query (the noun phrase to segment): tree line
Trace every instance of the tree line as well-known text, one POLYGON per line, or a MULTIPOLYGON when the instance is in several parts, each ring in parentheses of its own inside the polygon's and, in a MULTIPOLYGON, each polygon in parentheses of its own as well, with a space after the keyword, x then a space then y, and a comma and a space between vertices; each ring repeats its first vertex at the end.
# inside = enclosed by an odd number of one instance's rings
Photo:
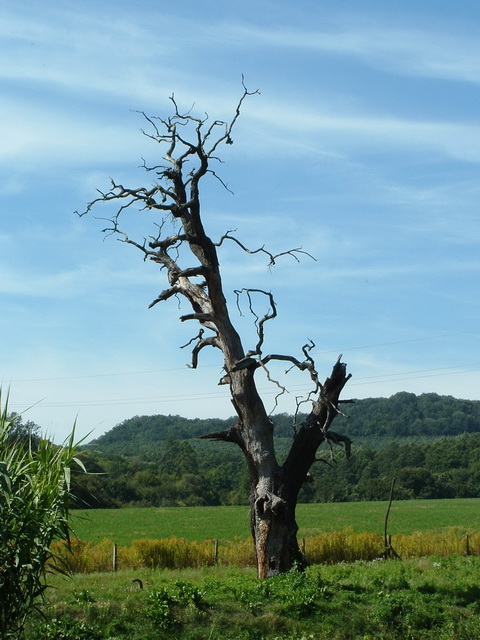
MULTIPOLYGON (((415 394, 400 392, 389 398, 372 398, 359 401, 349 408, 348 430, 354 442, 350 459, 325 447, 319 451, 309 477, 300 494, 300 502, 383 500, 388 498, 392 479, 396 477, 396 499, 480 497, 480 402, 462 400, 435 394, 415 394)), ((80 505, 101 508, 128 506, 181 506, 246 504, 249 482, 241 453, 227 443, 202 441, 198 438, 205 432, 231 427, 235 419, 190 420, 176 416, 156 416, 131 417, 83 449, 83 460, 91 475, 78 477, 73 487, 80 505)), ((280 461, 286 456, 295 430, 301 424, 302 416, 298 416, 296 426, 292 416, 282 414, 274 417, 277 450, 280 461)))

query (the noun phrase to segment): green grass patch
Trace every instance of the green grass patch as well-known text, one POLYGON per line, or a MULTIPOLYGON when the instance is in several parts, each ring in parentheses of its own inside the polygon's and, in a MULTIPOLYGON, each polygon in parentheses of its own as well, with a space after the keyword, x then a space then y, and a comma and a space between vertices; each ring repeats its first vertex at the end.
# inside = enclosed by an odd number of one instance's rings
MULTIPOLYGON (((474 499, 428 500, 410 500, 393 502, 389 520, 389 529, 392 534, 410 534, 418 532, 442 532, 451 528, 467 531, 480 531, 480 499, 474 499)), ((319 535, 319 533, 340 531, 346 528, 351 528, 357 532, 383 533, 387 502, 352 502, 348 503, 323 503, 298 505, 297 518, 300 527, 299 536, 319 535)))
POLYGON ((49 591, 44 610, 45 619, 32 619, 26 640, 147 640, 169 638, 188 640, 329 640, 469 640, 480 637, 480 589, 478 585, 480 558, 455 557, 396 561, 366 562, 312 567, 304 573, 293 572, 264 581, 256 581, 253 570, 228 567, 214 567, 182 571, 160 570, 123 571, 116 574, 77 575, 71 580, 54 578, 55 589, 49 591))
POLYGON ((73 512, 72 527, 76 536, 85 541, 97 543, 106 538, 110 539, 121 545, 128 545, 134 540, 146 538, 157 539, 176 537, 194 541, 201 541, 210 539, 231 540, 237 537, 246 538, 249 534, 249 512, 247 507, 232 506, 206 507, 165 507, 159 508, 151 507, 145 508, 99 509, 73 512))
MULTIPOLYGON (((194 541, 217 539, 225 541, 249 537, 249 507, 239 506, 209 507, 126 508, 111 510, 73 511, 72 522, 75 535, 82 540, 95 543, 107 538, 122 546, 142 538, 157 539, 176 537, 194 541)), ((455 499, 451 500, 416 500, 393 502, 388 529, 393 534, 411 534, 417 532, 440 532, 453 528, 466 532, 480 530, 480 499, 455 499)), ((298 505, 297 520, 300 527, 299 538, 340 531, 349 528, 356 532, 383 533, 384 521, 387 506, 387 502, 356 502, 352 503, 323 503, 298 505)))

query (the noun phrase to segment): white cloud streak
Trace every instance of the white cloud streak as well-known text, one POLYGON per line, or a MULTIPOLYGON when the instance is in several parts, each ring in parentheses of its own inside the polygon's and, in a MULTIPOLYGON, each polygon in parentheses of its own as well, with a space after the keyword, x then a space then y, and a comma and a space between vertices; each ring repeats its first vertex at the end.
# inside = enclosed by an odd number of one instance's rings
POLYGON ((401 74, 466 82, 480 83, 480 45, 475 35, 460 37, 456 37, 445 31, 430 32, 425 29, 415 28, 392 28, 384 23, 355 16, 355 25, 341 19, 334 23, 330 22, 329 28, 303 29, 276 28, 274 22, 271 28, 263 28, 246 24, 237 24, 232 27, 228 36, 228 41, 240 45, 246 41, 253 45, 278 49, 303 50, 319 54, 328 53, 347 56, 361 60, 374 67, 401 74))

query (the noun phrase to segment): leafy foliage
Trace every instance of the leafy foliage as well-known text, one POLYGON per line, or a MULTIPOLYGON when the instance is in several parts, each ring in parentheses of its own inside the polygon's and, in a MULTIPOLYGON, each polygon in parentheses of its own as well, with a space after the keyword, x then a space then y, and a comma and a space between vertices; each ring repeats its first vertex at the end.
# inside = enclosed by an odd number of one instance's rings
MULTIPOLYGON (((117 546, 117 564, 122 569, 187 569, 211 566, 217 564, 244 567, 254 566, 255 558, 249 539, 237 538, 219 543, 209 539, 201 542, 175 538, 154 540, 144 539, 135 540, 129 545, 117 546)), ((308 564, 330 564, 352 562, 360 560, 372 561, 385 557, 388 553, 383 537, 377 532, 356 532, 351 527, 343 530, 304 537, 302 544, 308 564)), ((441 532, 418 532, 411 534, 393 534, 389 543, 396 553, 403 558, 435 556, 480 555, 480 532, 469 530, 468 534, 458 528, 451 527, 441 532)), ((114 542, 105 539, 97 544, 74 541, 69 559, 69 569, 75 573, 110 572, 112 564, 111 554, 114 542)), ((92 596, 89 591, 74 592, 73 596, 77 602, 92 602, 92 596)))
MULTIPOLYGON (((358 401, 347 410, 350 417, 348 422, 349 436, 354 437, 385 437, 394 438, 428 436, 432 437, 451 436, 480 431, 480 401, 474 401, 459 399, 449 396, 443 396, 433 393, 429 393, 418 395, 406 392, 399 392, 388 398, 369 398, 358 401)), ((345 419, 339 418, 339 424, 345 419)))
POLYGON ((7 416, 10 424, 9 435, 9 439, 14 441, 18 444, 31 447, 34 449, 37 448, 40 438, 40 427, 32 421, 24 421, 22 416, 14 411, 7 416))
POLYGON ((42 640, 103 640, 105 636, 100 630, 86 623, 68 619, 60 619, 55 618, 45 622, 40 626, 39 637, 42 640))
POLYGON ((70 465, 76 461, 73 434, 63 447, 57 447, 47 440, 39 439, 35 450, 26 442, 20 442, 15 436, 16 418, 10 419, 5 406, 0 413, 0 638, 18 638, 22 631, 26 617, 46 588, 45 578, 49 563, 52 559, 51 544, 55 539, 69 540, 69 511, 70 465))
MULTIPOLYGON (((430 436, 435 437, 460 435, 464 433, 480 432, 480 401, 463 400, 431 393, 418 395, 400 391, 389 398, 369 398, 355 401, 353 405, 348 405, 348 418, 339 415, 337 424, 339 431, 347 429, 351 436, 357 438, 398 438, 430 436)), ((114 454, 129 456, 135 456, 148 453, 172 437, 179 440, 193 440, 208 432, 226 430, 235 423, 235 418, 222 419, 188 419, 175 415, 156 415, 152 416, 136 416, 124 421, 91 443, 104 454, 110 456, 114 454)), ((291 438, 293 434, 293 417, 287 414, 278 414, 273 417, 276 438, 291 438)), ((305 416, 301 415, 296 419, 300 423, 305 416)))
POLYGON ((173 589, 161 588, 153 589, 148 595, 148 602, 145 612, 148 617, 151 618, 160 629, 168 629, 180 625, 180 612, 186 609, 197 612, 205 611, 210 605, 203 599, 203 593, 199 587, 188 582, 182 581, 177 581, 174 585, 173 589))
MULTIPOLYGON (((348 461, 338 454, 333 462, 327 448, 318 454, 324 463, 318 462, 311 470, 316 482, 304 485, 300 497, 301 502, 328 502, 374 500, 388 500, 392 477, 397 478, 396 499, 474 497, 480 497, 480 402, 461 400, 434 394, 416 395, 402 392, 391 397, 361 400, 348 409, 350 416, 348 427, 340 424, 347 418, 339 417, 340 428, 355 436, 352 456, 348 461)), ((245 504, 248 493, 248 478, 241 452, 227 443, 197 440, 202 433, 227 429, 234 420, 189 420, 176 416, 140 416, 126 420, 90 445, 84 453, 88 469, 101 475, 82 475, 74 485, 74 494, 90 507, 147 506, 188 506, 245 504)), ((277 452, 280 459, 286 454, 291 443, 293 418, 285 413, 274 416, 277 452)))

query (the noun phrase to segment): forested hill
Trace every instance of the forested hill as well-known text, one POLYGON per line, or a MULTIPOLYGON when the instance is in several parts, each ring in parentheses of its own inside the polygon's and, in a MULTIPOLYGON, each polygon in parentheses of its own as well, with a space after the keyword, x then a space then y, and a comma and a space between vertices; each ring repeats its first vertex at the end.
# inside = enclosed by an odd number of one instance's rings
MULTIPOLYGON (((339 416, 334 423, 334 430, 345 434, 354 440, 360 438, 372 441, 377 438, 384 440, 407 438, 430 438, 459 435, 465 433, 480 432, 480 401, 461 400, 450 396, 443 396, 432 393, 417 395, 405 392, 400 392, 388 398, 371 398, 358 400, 352 405, 342 405, 349 418, 339 416)), ((234 424, 235 419, 188 419, 175 415, 155 415, 153 416, 138 416, 125 420, 97 439, 92 443, 100 448, 103 454, 141 455, 171 438, 182 440, 196 439, 203 434, 224 429, 234 424)), ((292 436, 292 416, 285 414, 279 414, 273 417, 275 425, 275 434, 277 438, 287 438, 292 436)))
MULTIPOLYGON (((300 497, 300 502, 319 501, 381 500, 388 499, 392 478, 396 479, 396 499, 480 497, 480 403, 431 394, 419 395, 399 393, 388 399, 381 398, 360 400, 355 405, 344 405, 351 419, 338 416, 333 429, 351 437, 354 443, 351 458, 347 460, 342 450, 335 454, 335 463, 329 458, 330 452, 324 447, 318 454, 327 464, 318 463, 311 469, 315 482, 304 485, 300 497)), ((73 489, 80 502, 94 507, 243 504, 248 501, 249 483, 246 465, 240 449, 228 443, 200 440, 198 436, 230 426, 235 420, 189 420, 176 416, 158 415, 132 418, 123 422, 85 448, 82 455, 89 474, 76 474, 73 489)), ((275 415, 277 452, 280 462, 288 449, 292 432, 292 417, 287 415, 275 415)))

